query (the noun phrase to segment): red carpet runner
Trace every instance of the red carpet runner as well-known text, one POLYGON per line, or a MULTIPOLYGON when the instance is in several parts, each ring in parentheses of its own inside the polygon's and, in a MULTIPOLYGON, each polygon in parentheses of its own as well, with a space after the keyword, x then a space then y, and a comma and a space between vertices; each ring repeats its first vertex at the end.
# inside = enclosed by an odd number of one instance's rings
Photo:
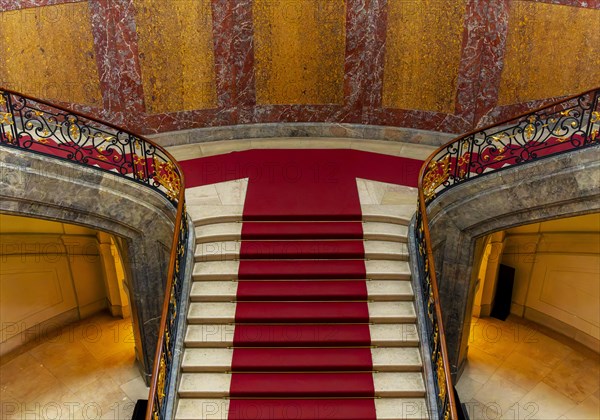
POLYGON ((249 177, 243 217, 242 240, 239 269, 230 396, 229 419, 267 418, 272 419, 376 419, 372 373, 366 279, 360 205, 356 182, 357 177, 415 187, 420 161, 349 150, 253 150, 182 162, 189 187, 249 177))

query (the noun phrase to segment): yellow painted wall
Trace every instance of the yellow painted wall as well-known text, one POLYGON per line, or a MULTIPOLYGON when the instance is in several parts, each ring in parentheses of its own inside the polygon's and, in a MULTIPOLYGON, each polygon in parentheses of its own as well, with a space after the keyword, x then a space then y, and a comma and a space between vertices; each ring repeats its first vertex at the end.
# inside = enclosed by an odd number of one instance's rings
POLYGON ((89 11, 87 2, 80 2, 11 11, 0 13, 0 83, 19 91, 33 96, 74 103, 101 106, 102 102, 89 11))
POLYGON ((344 77, 346 9, 344 0, 317 1, 313 0, 254 0, 253 5, 256 90, 257 104, 343 104, 344 96, 344 77))
MULTIPOLYGON (((501 255, 501 263, 516 268, 511 310, 514 315, 533 320, 556 330, 599 351, 600 335, 600 213, 571 218, 567 218, 527 225, 507 230, 503 245, 504 249, 501 255)), ((496 279, 485 278, 486 283, 496 279)))
POLYGON ((198 109, 213 108, 217 105, 213 47, 211 0, 181 0, 173 1, 151 0, 134 0, 142 76, 146 109, 150 114, 198 109))
POLYGON ((457 81, 462 46, 464 17, 466 6, 466 0, 450 2, 446 5, 438 0, 417 0, 415 1, 389 1, 384 74, 383 106, 392 108, 413 109, 454 113, 457 81))
POLYGON ((600 10, 528 1, 512 1, 511 5, 507 43, 498 101, 500 106, 532 100, 577 93, 600 86, 600 33, 597 28, 600 24, 600 10))
POLYGON ((50 221, 0 214, 0 354, 5 354, 38 335, 108 308, 114 314, 125 315, 129 313, 128 300, 122 299, 123 279, 118 283, 119 272, 124 277, 120 260, 115 263, 109 247, 114 246, 109 235, 79 226, 50 221), (103 251, 99 235, 108 236, 108 253, 103 251), (109 289, 116 290, 116 297, 108 294, 109 289), (121 266, 120 271, 113 268, 111 272, 107 267, 121 266), (107 259, 114 262, 107 265, 107 259))

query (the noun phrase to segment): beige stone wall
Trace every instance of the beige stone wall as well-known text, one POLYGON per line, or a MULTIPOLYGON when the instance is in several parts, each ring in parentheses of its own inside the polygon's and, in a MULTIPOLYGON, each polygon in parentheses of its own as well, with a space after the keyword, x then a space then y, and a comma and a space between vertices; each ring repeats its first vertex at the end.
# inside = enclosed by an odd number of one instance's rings
POLYGON ((511 312, 516 315, 541 323, 600 351, 599 345, 600 337, 600 214, 596 213, 579 217, 555 220, 509 229, 506 234, 501 262, 516 269, 511 312))
POLYGON ((485 250, 480 260, 477 278, 478 283, 472 314, 477 317, 489 316, 497 287, 499 263, 515 268, 515 279, 512 297, 511 314, 529 319, 558 331, 600 352, 600 213, 587 215, 560 219, 525 225, 494 233, 483 239, 485 250))
POLYGON ((57 222, 1 214, 0 222, 0 355, 10 351, 31 340, 47 334, 67 323, 87 317, 108 308, 113 315, 126 316, 130 314, 129 305, 124 288, 125 276, 117 249, 110 235, 83 227, 57 222))

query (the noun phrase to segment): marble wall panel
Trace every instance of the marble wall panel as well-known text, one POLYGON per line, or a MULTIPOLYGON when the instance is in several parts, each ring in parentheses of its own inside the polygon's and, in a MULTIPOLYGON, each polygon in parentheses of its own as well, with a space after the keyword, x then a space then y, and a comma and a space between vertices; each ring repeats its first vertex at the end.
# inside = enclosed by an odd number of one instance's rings
POLYGON ((600 84, 597 23, 600 6, 599 0, 456 0, 448 3, 440 0, 180 0, 169 2, 154 0, 0 0, 0 53, 0 83, 145 134, 196 128, 263 123, 339 123, 394 126, 458 134, 526 112, 569 94, 600 84), (44 26, 35 18, 51 12, 54 24, 44 26))
POLYGON ((82 3, 69 3, 25 9, 3 11, 0 16, 0 85, 7 86, 34 96, 59 101, 97 106, 102 106, 102 99, 91 27, 90 15, 87 2, 82 3))
POLYGON ((216 107, 217 102, 212 25, 212 12, 210 0, 181 0, 170 2, 154 0, 135 0, 136 21, 146 109, 149 114, 154 114, 216 107))
POLYGON ((412 1, 388 1, 388 12, 383 99, 383 107, 421 110, 454 113, 457 82, 461 51, 466 1, 443 2, 436 0, 416 0, 412 1))
POLYGON ((513 104, 546 98, 575 94, 600 85, 600 34, 597 29, 600 22, 600 10, 525 1, 512 1, 508 23, 508 37, 498 98, 498 105, 513 104))
POLYGON ((254 0, 252 10, 254 27, 256 92, 257 104, 342 104, 344 99, 343 83, 344 77, 345 35, 345 23, 346 9, 344 0, 254 0))

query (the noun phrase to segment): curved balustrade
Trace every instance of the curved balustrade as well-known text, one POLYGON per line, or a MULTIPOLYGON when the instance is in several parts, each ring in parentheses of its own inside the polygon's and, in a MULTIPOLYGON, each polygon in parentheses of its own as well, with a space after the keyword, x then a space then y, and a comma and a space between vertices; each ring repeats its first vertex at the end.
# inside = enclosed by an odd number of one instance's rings
POLYGON ((119 128, 94 119, 2 88, 0 92, 0 144, 47 155, 111 172, 148 186, 168 197, 173 203, 177 204, 182 184, 182 175, 175 160, 165 150, 148 140, 119 128))
POLYGON ((429 346, 437 391, 438 412, 441 418, 457 418, 457 407, 454 399, 450 368, 446 347, 438 289, 427 214, 427 206, 448 189, 477 177, 551 156, 600 144, 600 89, 595 89, 500 123, 462 136, 437 149, 423 164, 419 177, 419 199, 415 225, 415 236, 418 248, 418 261, 424 301, 428 312, 427 323, 428 336, 425 340, 429 346))
POLYGON ((598 102, 600 93, 597 89, 592 90, 495 125, 469 133, 450 142, 437 150, 426 162, 421 178, 426 204, 450 188, 476 177, 520 164, 526 163, 546 157, 597 144, 599 140, 600 115, 598 102))
POLYGON ((180 290, 186 257, 186 244, 189 235, 184 192, 184 175, 176 160, 164 149, 149 140, 116 126, 102 122, 94 118, 9 90, 0 88, 0 145, 42 154, 115 174, 146 186, 168 198, 177 210, 158 341, 153 372, 148 413, 148 418, 165 418, 166 391, 169 387, 167 374, 171 365, 179 319, 177 310, 181 294, 180 290))

